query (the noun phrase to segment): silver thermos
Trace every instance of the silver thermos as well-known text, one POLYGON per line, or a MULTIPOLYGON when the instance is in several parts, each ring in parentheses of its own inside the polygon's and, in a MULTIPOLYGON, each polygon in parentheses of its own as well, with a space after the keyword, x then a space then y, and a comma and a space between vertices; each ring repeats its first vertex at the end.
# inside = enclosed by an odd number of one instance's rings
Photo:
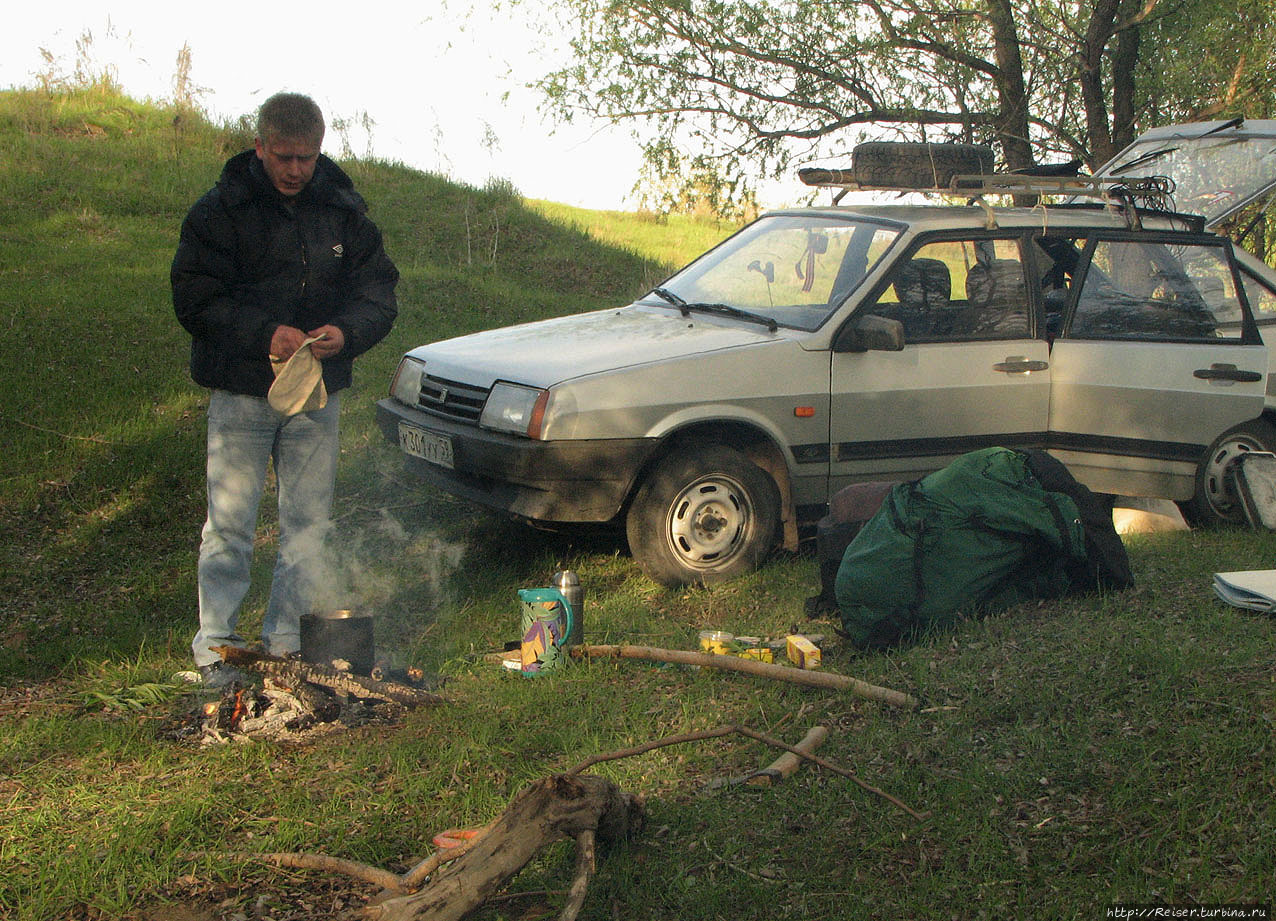
POLYGON ((552 587, 560 592, 569 607, 571 628, 568 634, 566 646, 583 645, 583 628, 584 590, 576 573, 571 570, 557 572, 552 579, 552 587))

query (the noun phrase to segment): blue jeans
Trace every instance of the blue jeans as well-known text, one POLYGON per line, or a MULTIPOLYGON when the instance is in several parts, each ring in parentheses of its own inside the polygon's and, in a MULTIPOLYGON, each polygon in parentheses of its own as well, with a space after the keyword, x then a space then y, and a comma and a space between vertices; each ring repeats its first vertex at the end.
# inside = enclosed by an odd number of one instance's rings
POLYGON ((273 460, 278 487, 279 549, 261 635, 266 652, 281 656, 300 648, 300 617, 314 608, 325 576, 324 545, 329 528, 338 453, 339 394, 331 394, 325 409, 286 417, 273 410, 266 399, 213 389, 208 410, 207 473, 208 518, 203 529, 198 568, 199 629, 192 644, 195 663, 202 666, 220 660, 208 647, 220 645, 243 646, 245 641, 236 631, 241 605, 249 587, 256 524, 268 463, 273 460))

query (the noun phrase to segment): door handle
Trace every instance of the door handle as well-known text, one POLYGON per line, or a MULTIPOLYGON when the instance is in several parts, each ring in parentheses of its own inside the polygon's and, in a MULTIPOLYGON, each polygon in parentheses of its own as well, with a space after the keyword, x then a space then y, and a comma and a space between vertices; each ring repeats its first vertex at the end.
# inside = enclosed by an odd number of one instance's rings
POLYGON ((1046 370, 1049 366, 1048 362, 1037 360, 1028 360, 1022 356, 1009 356, 1006 360, 994 364, 993 369, 1000 372, 1009 373, 1025 373, 1046 370))
POLYGON ((1228 363, 1214 363, 1207 369, 1198 369, 1193 372, 1194 377, 1204 380, 1215 381, 1244 382, 1252 383, 1263 380, 1264 375, 1260 372, 1237 369, 1236 365, 1228 363))

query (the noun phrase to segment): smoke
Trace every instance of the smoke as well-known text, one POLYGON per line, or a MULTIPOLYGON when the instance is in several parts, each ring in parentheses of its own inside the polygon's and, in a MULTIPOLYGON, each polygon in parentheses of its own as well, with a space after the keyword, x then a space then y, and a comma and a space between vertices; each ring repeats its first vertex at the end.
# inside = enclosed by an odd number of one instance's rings
POLYGON ((465 543, 451 540, 434 529, 411 529, 384 508, 358 524, 334 522, 319 553, 323 561, 315 578, 314 610, 351 610, 376 616, 377 644, 394 636, 397 642, 410 643, 434 621, 437 610, 452 601, 451 577, 459 569, 468 549, 465 543))

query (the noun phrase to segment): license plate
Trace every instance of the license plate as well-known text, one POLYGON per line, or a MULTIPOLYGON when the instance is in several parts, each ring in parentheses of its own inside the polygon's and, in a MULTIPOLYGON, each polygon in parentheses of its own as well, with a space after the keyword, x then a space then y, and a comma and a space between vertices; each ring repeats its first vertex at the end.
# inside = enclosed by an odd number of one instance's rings
POLYGON ((438 434, 401 422, 398 429, 400 447, 405 453, 448 468, 454 468, 453 447, 450 437, 438 434))

